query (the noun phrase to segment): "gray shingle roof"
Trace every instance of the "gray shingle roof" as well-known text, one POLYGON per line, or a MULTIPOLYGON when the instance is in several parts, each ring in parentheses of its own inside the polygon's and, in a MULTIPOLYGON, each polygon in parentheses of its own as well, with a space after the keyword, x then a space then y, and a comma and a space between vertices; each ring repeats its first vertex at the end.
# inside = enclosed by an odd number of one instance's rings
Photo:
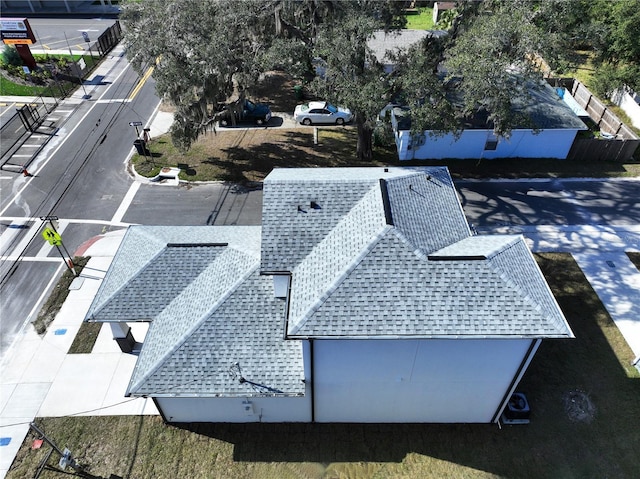
POLYGON ((388 192, 393 225, 404 234, 411 243, 426 254, 469 236, 470 231, 450 176, 446 169, 432 169, 428 174, 418 173, 385 181, 388 192))
POLYGON ((129 321, 150 320, 157 314, 190 283, 191 279, 201 271, 217 255, 219 250, 207 248, 196 250, 183 245, 226 243, 258 258, 260 247, 260 226, 243 226, 233 227, 227 226, 205 227, 195 226, 177 227, 155 226, 130 226, 128 230, 86 316, 88 320, 105 321, 129 321), (171 244, 184 246, 167 247, 171 244))
POLYGON ((433 261, 415 251, 414 247, 395 230, 389 229, 368 254, 358 263, 324 301, 289 329, 290 337, 312 337, 391 338, 414 337, 428 338, 443 337, 571 337, 571 332, 529 253, 531 263, 526 260, 527 247, 521 237, 514 246, 497 255, 491 260, 443 260, 433 261), (519 275, 523 278, 516 281, 513 277, 519 275))
POLYGON ((110 321, 153 320, 129 385, 130 395, 243 396, 254 394, 304 395, 302 346, 298 338, 341 338, 572 337, 571 332, 522 236, 471 236, 447 168, 436 167, 423 169, 395 168, 296 169, 274 170, 264 182, 263 227, 133 227, 129 229, 87 315, 87 320, 110 321), (291 292, 288 301, 274 297, 272 272, 291 273, 291 292))
MULTIPOLYGON (((363 337, 440 337, 444 336, 527 337, 567 337, 571 333, 532 256, 520 237, 472 237, 450 176, 446 168, 396 169, 392 172, 371 168, 365 173, 358 171, 359 202, 349 201, 350 210, 342 215, 342 219, 319 230, 314 230, 314 216, 305 216, 305 222, 280 218, 280 223, 292 240, 286 253, 295 260, 281 266, 292 274, 290 305, 287 320, 287 335, 292 338, 363 337), (513 271, 530 280, 520 281, 511 277, 513 271), (369 186, 368 192, 361 193, 365 180, 369 186), (310 230, 320 232, 316 237, 305 234, 310 230)), ((265 181, 265 194, 276 188, 282 195, 284 184, 303 194, 317 181, 334 195, 348 195, 352 171, 319 169, 303 174, 298 170, 276 171, 277 181, 265 181)), ((263 220, 262 266, 269 263, 271 236, 279 233, 266 227, 273 217, 270 213, 263 220)))
POLYGON ((87 319, 102 321, 153 320, 130 382, 127 394, 247 396, 261 394, 304 395, 302 349, 298 341, 283 341, 284 300, 274 298, 272 277, 259 275, 260 227, 170 227, 132 226, 128 230, 87 315, 87 319), (236 362, 247 382, 241 383, 232 371, 236 362), (253 386, 250 381, 266 387, 253 386))
POLYGON ((376 189, 379 201, 371 207, 384 211, 380 179, 385 179, 392 201, 394 223, 411 237, 423 236, 418 243, 427 249, 438 248, 469 234, 469 230, 447 169, 443 167, 429 168, 429 181, 420 169, 398 168, 350 168, 276 169, 265 179, 263 193, 261 272, 292 271, 308 255, 372 188, 376 189), (413 182, 416 189, 410 192, 408 185, 413 182))
POLYGON ((388 32, 380 31, 376 31, 372 37, 366 44, 373 52, 378 62, 385 64, 392 64, 387 54, 388 51, 395 52, 400 49, 405 49, 417 43, 427 37, 431 36, 440 37, 446 35, 446 32, 441 30, 419 30, 403 29, 403 30, 388 32))
POLYGON ((529 91, 531 98, 526 100, 521 98, 514 98, 514 108, 518 109, 527 113, 537 128, 544 129, 571 129, 584 130, 588 129, 584 123, 558 95, 555 90, 548 83, 543 82, 540 89, 534 89, 529 91))
POLYGON ((274 297, 272 277, 260 275, 256 260, 247 275, 223 298, 208 289, 221 271, 207 275, 192 288, 192 301, 204 303, 195 314, 183 314, 181 303, 161 314, 150 329, 132 377, 128 392, 134 395, 199 395, 223 397, 279 394, 284 395, 304 395, 302 346, 299 341, 283 341, 283 321, 285 301, 274 297), (247 380, 263 386, 259 387, 239 380, 239 373, 247 380), (205 304, 214 304, 213 310, 205 312, 205 304))

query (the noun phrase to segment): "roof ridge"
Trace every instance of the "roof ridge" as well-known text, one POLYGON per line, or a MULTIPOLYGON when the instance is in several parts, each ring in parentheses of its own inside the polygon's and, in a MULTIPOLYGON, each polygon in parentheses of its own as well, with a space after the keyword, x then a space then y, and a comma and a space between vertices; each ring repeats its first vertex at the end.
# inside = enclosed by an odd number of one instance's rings
MULTIPOLYGON (((486 255, 486 259, 489 260, 506 251, 514 246, 519 242, 524 240, 524 236, 520 234, 521 235, 487 235, 490 236, 499 236, 505 240, 503 244, 496 249, 490 252, 486 255)), ((470 236, 470 238, 475 238, 478 236, 470 236)))
MULTIPOLYGON (((367 244, 361 250, 334 279, 325 291, 315 302, 310 305, 305 314, 296 324, 292 329, 290 334, 294 335, 296 331, 300 330, 302 327, 310 318, 329 298, 355 269, 363 260, 378 244, 385 235, 394 229, 391 225, 385 225, 377 235, 367 244)), ((287 336, 290 333, 286 332, 287 336)))
POLYGON ((155 255, 154 255, 139 268, 136 273, 129 277, 128 280, 123 283, 106 299, 102 300, 102 304, 100 304, 96 307, 91 309, 91 318, 94 318, 96 314, 100 312, 133 281, 137 278, 149 267, 151 263, 165 252, 167 248, 167 244, 165 243, 164 247, 158 250, 155 255))
POLYGON ((394 234, 404 243, 409 247, 413 249, 414 254, 421 259, 426 260, 424 259, 429 259, 429 255, 425 251, 420 248, 416 247, 414 243, 411 241, 409 239, 399 228, 394 226, 393 229, 394 234))
MULTIPOLYGON (((340 232, 347 228, 351 238, 355 238, 354 244, 350 245, 354 252, 346 251, 349 255, 345 254, 337 255, 324 255, 334 261, 334 265, 325 260, 320 264, 326 266, 327 274, 332 280, 325 280, 329 287, 336 278, 371 241, 376 239, 382 230, 387 227, 383 210, 379 181, 372 183, 369 189, 351 209, 325 236, 322 240, 314 246, 301 263, 294 268, 291 281, 299 281, 303 284, 314 286, 310 281, 305 283, 311 276, 318 279, 321 275, 314 271, 313 275, 307 273, 307 268, 311 267, 323 250, 331 247, 339 237, 340 232), (373 213, 371 219, 366 216, 366 207, 372 205, 373 213), (357 234, 364 233, 360 236, 353 234, 353 225, 355 221, 357 228, 357 234)), ((303 288, 295 287, 287 319, 287 328, 306 317, 308 308, 316 303, 319 298, 325 294, 326 288, 321 285, 310 293, 303 288), (301 301, 303 308, 297 308, 301 301)), ((292 330, 297 328, 293 325, 292 330)))
MULTIPOLYGON (((163 251, 166 246, 166 242, 149 233, 147 227, 140 225, 131 225, 126 230, 116 252, 115 257, 119 256, 124 248, 130 243, 129 237, 142 237, 149 242, 160 246, 157 252, 151 259, 155 258, 163 251)), ((94 299, 91 304, 88 312, 94 313, 104 308, 110 301, 113 296, 121 291, 121 288, 117 288, 115 291, 103 298, 104 292, 104 286, 109 283, 110 277, 116 273, 116 269, 109 267, 107 273, 102 281, 94 299)), ((135 274, 128 279, 125 284, 129 283, 132 279, 138 275, 143 268, 150 262, 146 261, 135 274)), ((87 319, 88 315, 84 318, 87 319)))
POLYGON ((523 235, 508 235, 515 236, 514 240, 510 242, 486 260, 486 264, 515 292, 536 311, 547 319, 547 324, 553 325, 559 336, 566 337, 574 337, 573 333, 565 318, 564 324, 558 324, 558 313, 560 318, 564 318, 564 314, 558 304, 547 282, 539 268, 535 259, 531 251, 526 245, 523 235), (495 263, 494 259, 519 245, 524 245, 524 250, 528 253, 535 268, 539 270, 539 275, 552 303, 552 310, 548 309, 547 305, 540 303, 531 293, 525 289, 524 285, 512 279, 511 270, 505 269, 495 263), (568 333, 562 334, 563 330, 568 331, 568 333))
MULTIPOLYGON (((247 257, 253 260, 253 265, 249 268, 221 295, 216 300, 211 306, 196 319, 193 322, 172 344, 161 356, 153 361, 151 367, 139 378, 134 382, 134 378, 133 374, 125 395, 130 395, 134 390, 138 388, 164 364, 166 360, 178 350, 193 334, 202 324, 208 318, 239 288, 259 267, 259 261, 254 258, 250 255, 234 248, 227 247, 223 255, 230 249, 247 257)), ((197 278, 189 286, 190 289, 199 280, 208 273, 209 267, 199 274, 197 278)), ((180 295, 174 298, 158 317, 174 306, 180 295)))

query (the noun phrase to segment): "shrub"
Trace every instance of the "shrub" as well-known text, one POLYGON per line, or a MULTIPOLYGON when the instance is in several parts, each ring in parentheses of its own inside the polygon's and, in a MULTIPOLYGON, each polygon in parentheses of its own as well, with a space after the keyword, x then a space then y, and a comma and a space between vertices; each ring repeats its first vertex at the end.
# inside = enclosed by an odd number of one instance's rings
POLYGON ((378 146, 389 147, 395 144, 395 137, 393 131, 389 122, 384 122, 386 123, 376 125, 373 131, 373 139, 374 145, 378 146))
POLYGON ((6 45, 2 53, 2 62, 4 65, 15 66, 19 67, 22 66, 23 62, 16 48, 10 45, 6 45))

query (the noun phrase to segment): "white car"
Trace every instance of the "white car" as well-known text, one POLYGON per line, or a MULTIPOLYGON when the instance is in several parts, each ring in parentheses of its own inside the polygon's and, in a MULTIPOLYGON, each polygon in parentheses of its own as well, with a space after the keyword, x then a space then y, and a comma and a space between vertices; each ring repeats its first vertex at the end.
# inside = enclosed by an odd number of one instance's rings
POLYGON ((353 119, 353 115, 349 109, 334 106, 324 101, 313 101, 306 104, 297 105, 294 112, 294 120, 304 125, 319 124, 331 124, 342 125, 349 122, 353 119))

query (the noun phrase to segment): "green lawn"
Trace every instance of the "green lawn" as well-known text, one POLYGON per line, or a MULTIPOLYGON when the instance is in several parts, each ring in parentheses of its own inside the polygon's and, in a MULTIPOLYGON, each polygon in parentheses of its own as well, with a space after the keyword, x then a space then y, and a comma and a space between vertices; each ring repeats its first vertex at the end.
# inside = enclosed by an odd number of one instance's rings
POLYGON ((29 85, 24 85, 15 83, 11 81, 0 75, 0 96, 37 96, 47 91, 47 87, 43 86, 29 85))
POLYGON ((407 23, 405 28, 410 29, 426 30, 430 30, 434 28, 433 17, 433 8, 418 8, 419 14, 410 14, 406 15, 407 23))
MULTIPOLYGON (((574 340, 550 340, 544 341, 518 389, 527 394, 532 409, 531 424, 518 426, 472 425, 364 424, 205 424, 165 425, 159 417, 86 417, 40 418, 36 421, 60 447, 68 447, 95 477, 108 478, 111 474, 130 479, 219 478, 231 479, 248 478, 497 478, 637 478, 640 435, 636 424, 640 413, 640 374, 630 365, 633 355, 574 260, 567 254, 538 254, 536 258, 576 336, 574 340), (588 414, 576 414, 582 405, 588 414)), ((31 450, 33 435, 28 435, 7 477, 13 479, 32 477, 49 447, 31 450)), ((63 476, 57 472, 45 470, 40 479, 55 479, 63 476)), ((54 454, 48 464, 56 465, 59 458, 54 454)))

